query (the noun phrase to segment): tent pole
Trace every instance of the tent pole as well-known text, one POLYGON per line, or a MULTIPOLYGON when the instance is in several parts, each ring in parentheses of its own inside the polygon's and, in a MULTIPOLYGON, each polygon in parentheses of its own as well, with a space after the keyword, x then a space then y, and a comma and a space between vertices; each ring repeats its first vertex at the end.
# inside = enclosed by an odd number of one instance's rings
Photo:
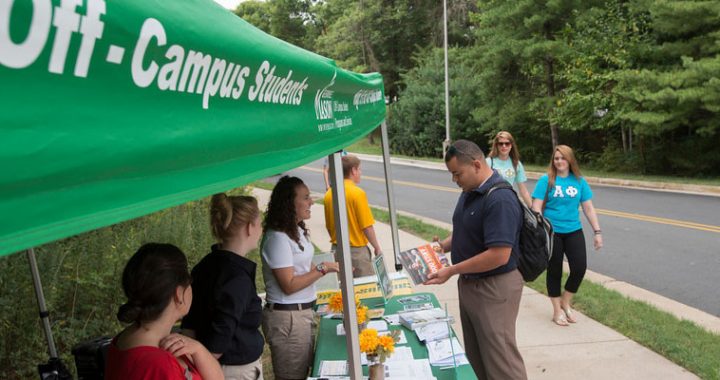
POLYGON ((57 350, 55 344, 52 334, 49 319, 49 313, 47 310, 46 304, 35 256, 34 249, 31 248, 26 251, 27 253, 28 260, 30 264, 31 273, 39 309, 39 313, 48 345, 50 358, 58 358, 57 350))
POLYGON ((337 152, 328 156, 329 166, 329 171, 332 189, 332 198, 334 214, 336 239, 336 259, 339 259, 340 269, 341 290, 343 298, 343 321, 346 334, 346 345, 348 349, 348 364, 350 379, 359 380, 363 378, 359 346, 359 333, 356 311, 350 246, 349 242, 347 212, 341 156, 341 152, 337 152))
POLYGON ((398 256, 400 252, 400 247, 395 204, 391 170, 389 143, 387 131, 387 125, 385 119, 381 124, 381 138, 383 157, 383 162, 387 197, 393 245, 395 268, 399 272, 402 268, 398 256))

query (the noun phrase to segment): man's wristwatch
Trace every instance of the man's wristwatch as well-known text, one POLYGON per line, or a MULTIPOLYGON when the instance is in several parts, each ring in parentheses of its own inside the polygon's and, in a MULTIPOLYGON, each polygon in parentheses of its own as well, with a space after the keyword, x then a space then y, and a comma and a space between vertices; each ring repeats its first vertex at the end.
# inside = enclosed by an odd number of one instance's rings
POLYGON ((323 275, 325 275, 327 272, 327 268, 325 264, 321 263, 316 265, 315 269, 321 273, 323 275))

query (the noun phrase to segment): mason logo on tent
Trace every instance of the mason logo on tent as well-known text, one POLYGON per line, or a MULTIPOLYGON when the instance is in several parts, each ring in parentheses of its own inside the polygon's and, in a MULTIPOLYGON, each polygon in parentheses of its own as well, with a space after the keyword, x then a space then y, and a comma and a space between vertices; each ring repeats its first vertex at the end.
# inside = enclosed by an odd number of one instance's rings
POLYGON ((333 119, 334 116, 333 109, 332 99, 333 91, 328 89, 334 85, 337 74, 337 71, 335 71, 331 80, 329 84, 323 88, 317 91, 314 102, 316 117, 317 120, 322 120, 333 119))

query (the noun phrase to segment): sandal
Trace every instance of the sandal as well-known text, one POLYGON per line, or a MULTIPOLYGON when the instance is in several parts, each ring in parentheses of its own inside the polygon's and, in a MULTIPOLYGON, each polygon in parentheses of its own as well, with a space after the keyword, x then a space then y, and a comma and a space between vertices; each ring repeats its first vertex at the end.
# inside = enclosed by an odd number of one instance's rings
POLYGON ((575 323, 578 321, 574 318, 573 313, 573 309, 569 307, 567 309, 563 309, 563 313, 564 311, 566 321, 570 323, 575 323))
POLYGON ((568 319, 567 321, 566 317, 564 313, 553 318, 552 321, 553 322, 559 326, 563 326, 565 327, 569 326, 568 319))

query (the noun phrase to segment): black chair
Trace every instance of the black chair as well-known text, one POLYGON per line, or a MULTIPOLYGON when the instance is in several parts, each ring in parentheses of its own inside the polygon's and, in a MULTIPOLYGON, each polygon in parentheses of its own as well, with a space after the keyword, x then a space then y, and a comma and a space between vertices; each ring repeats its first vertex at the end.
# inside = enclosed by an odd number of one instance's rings
POLYGON ((95 339, 79 343, 72 348, 72 353, 74 357, 78 376, 78 380, 100 380, 104 379, 104 372, 107 352, 113 338, 105 337, 101 337, 95 339))

